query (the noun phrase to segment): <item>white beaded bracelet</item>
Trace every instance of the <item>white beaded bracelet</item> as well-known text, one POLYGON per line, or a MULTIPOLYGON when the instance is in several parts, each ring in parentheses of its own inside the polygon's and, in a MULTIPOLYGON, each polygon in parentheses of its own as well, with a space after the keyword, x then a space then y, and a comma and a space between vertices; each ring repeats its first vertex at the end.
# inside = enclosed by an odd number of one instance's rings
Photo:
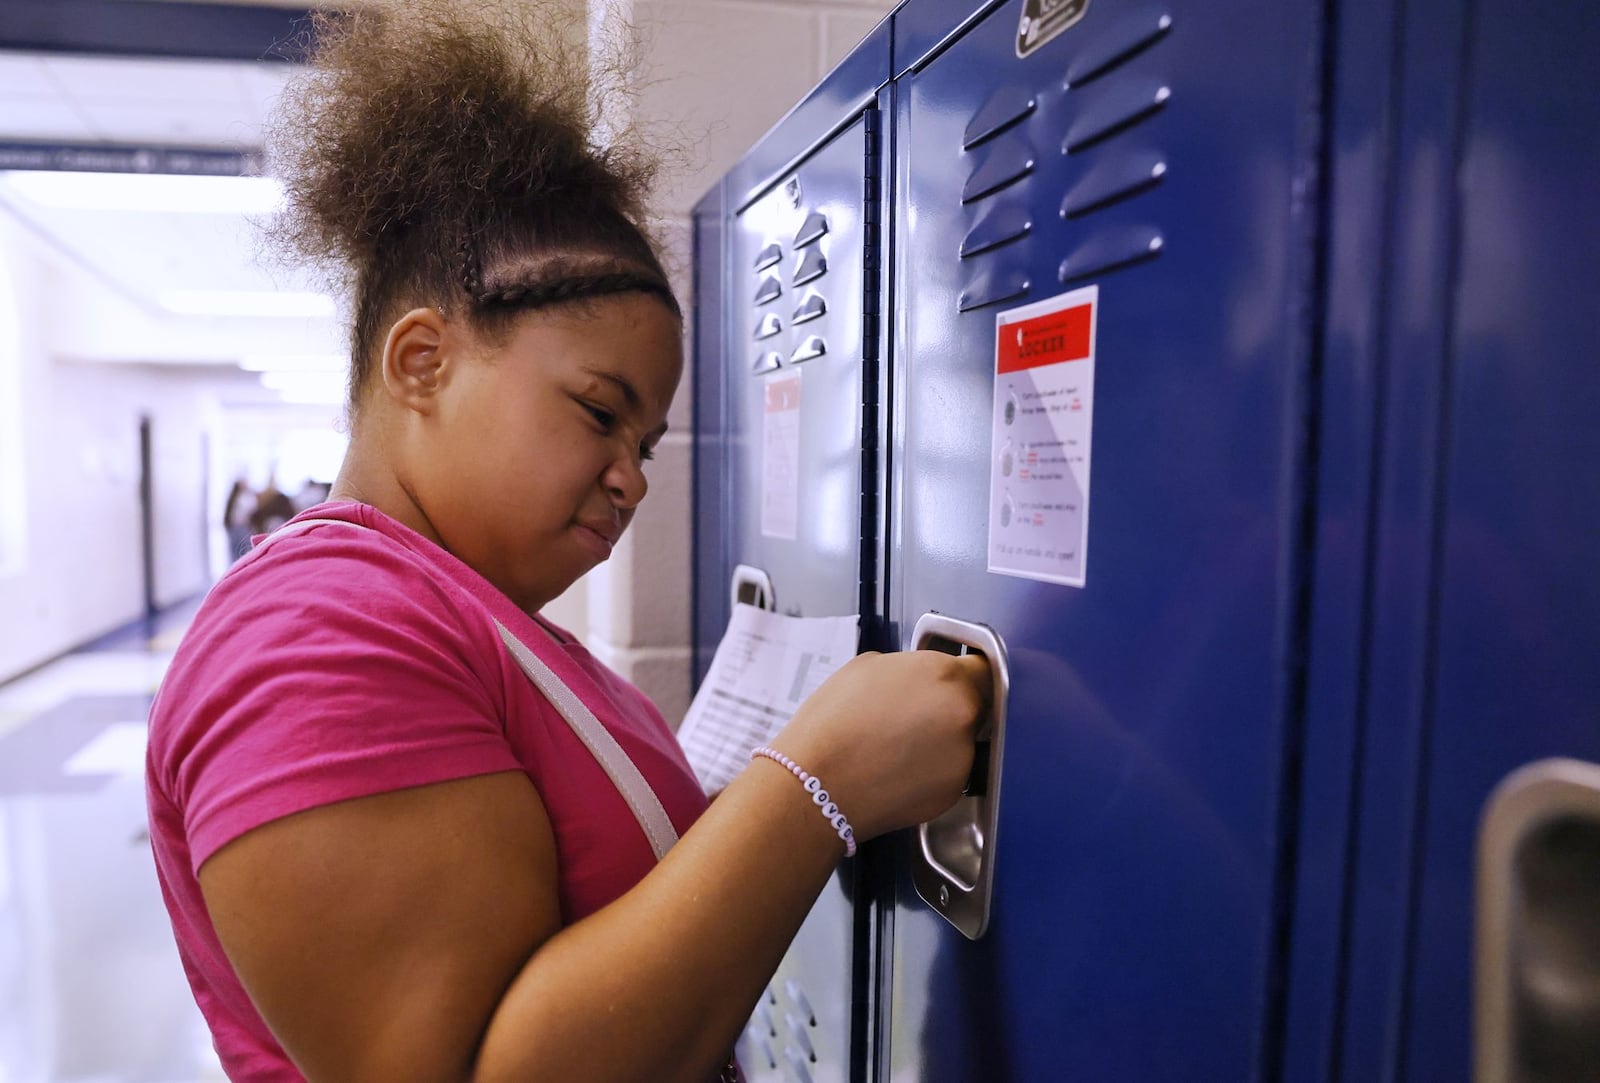
POLYGON ((770 759, 787 769, 799 779, 808 795, 846 845, 846 857, 854 857, 857 847, 853 830, 847 819, 836 803, 831 800, 828 791, 822 787, 820 780, 803 769, 790 758, 770 747, 762 746, 752 750, 751 759, 762 757, 770 759))

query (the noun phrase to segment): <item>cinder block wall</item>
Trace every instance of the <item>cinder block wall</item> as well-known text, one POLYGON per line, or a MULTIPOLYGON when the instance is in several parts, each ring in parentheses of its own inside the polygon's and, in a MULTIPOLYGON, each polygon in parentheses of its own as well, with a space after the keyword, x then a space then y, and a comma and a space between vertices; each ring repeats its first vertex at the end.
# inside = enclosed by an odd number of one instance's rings
MULTIPOLYGON (((645 43, 640 89, 630 103, 647 127, 679 130, 688 151, 688 166, 663 179, 657 203, 657 233, 666 241, 677 292, 687 306, 692 303, 689 273, 689 215, 695 202, 735 160, 793 106, 894 7, 892 0, 591 0, 591 31, 603 35, 616 17, 629 20, 643 32, 645 43)), ((564 600, 558 619, 577 620, 576 603, 585 603, 588 645, 596 655, 651 696, 671 724, 678 725, 689 703, 691 578, 690 423, 691 390, 687 373, 670 418, 671 429, 647 470, 650 492, 630 531, 608 561, 585 578, 583 598, 564 600)))

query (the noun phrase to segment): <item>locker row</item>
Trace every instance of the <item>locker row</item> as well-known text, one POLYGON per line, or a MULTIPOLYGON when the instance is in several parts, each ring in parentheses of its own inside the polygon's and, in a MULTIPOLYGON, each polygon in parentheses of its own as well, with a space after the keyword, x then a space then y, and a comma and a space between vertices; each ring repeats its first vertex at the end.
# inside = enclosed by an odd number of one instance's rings
POLYGON ((1600 286, 1600 222, 1592 208, 1600 146, 1600 106, 1578 73, 1600 43, 1600 13, 1576 3, 1531 11, 1476 1, 907 0, 707 194, 694 212, 695 642, 700 677, 738 601, 803 616, 860 615, 863 649, 982 650, 1002 684, 981 778, 953 812, 842 864, 790 951, 741 1047, 753 1080, 1547 1080, 1600 1078, 1600 832, 1587 760, 1600 760, 1600 563, 1600 371, 1587 304, 1600 286))

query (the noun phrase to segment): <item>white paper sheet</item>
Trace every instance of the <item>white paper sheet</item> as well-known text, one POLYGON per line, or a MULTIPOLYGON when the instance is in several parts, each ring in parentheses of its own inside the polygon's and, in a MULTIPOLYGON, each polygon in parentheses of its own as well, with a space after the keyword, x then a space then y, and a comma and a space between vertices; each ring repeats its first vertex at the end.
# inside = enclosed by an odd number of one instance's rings
POLYGON ((725 787, 748 763, 752 748, 768 743, 786 724, 804 699, 856 653, 859 633, 858 617, 796 618, 739 603, 735 609, 705 679, 677 735, 706 793, 715 793, 725 787))

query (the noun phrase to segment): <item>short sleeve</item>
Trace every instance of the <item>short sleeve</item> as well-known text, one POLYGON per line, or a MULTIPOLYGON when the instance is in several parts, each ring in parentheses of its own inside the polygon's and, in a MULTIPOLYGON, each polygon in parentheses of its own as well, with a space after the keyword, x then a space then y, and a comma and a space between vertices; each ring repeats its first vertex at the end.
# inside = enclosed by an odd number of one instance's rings
POLYGON ((490 621, 430 573, 406 550, 373 531, 337 524, 281 540, 219 584, 184 641, 152 710, 152 766, 182 814, 194 873, 220 847, 266 822, 339 801, 520 767, 505 733, 505 694, 490 621))

